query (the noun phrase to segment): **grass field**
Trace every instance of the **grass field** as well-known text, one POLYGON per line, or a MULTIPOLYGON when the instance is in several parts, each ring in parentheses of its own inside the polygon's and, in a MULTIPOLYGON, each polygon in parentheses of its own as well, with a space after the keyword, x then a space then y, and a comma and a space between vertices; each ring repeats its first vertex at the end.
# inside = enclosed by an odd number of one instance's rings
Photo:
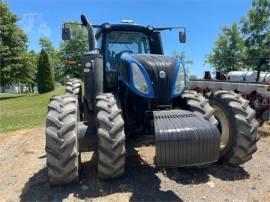
POLYGON ((64 88, 62 87, 51 92, 43 94, 32 93, 28 94, 20 94, 0 93, 0 132, 11 131, 24 128, 31 128, 39 126, 43 126, 45 123, 45 119, 47 111, 47 107, 49 100, 52 95, 56 95, 64 93, 64 88))

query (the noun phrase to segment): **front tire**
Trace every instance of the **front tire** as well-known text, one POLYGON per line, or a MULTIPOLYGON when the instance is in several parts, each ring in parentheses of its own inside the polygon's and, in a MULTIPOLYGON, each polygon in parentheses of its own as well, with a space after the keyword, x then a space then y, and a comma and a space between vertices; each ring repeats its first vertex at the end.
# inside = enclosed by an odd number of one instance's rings
POLYGON ((210 104, 215 110, 214 114, 218 121, 218 127, 221 133, 221 143, 220 158, 220 162, 224 163, 228 163, 234 165, 239 165, 244 163, 252 158, 252 154, 257 151, 256 142, 260 139, 257 131, 258 123, 255 118, 256 112, 249 106, 249 102, 241 97, 242 96, 231 91, 220 90, 210 94, 209 98, 210 104))
POLYGON ((210 106, 208 101, 204 96, 200 94, 195 91, 187 90, 182 95, 182 101, 181 105, 183 109, 191 111, 201 116, 202 116, 212 124, 217 126, 218 123, 215 117, 214 116, 214 109, 210 106))
POLYGON ((65 91, 67 94, 71 94, 75 95, 79 97, 79 100, 82 96, 82 92, 81 81, 79 79, 73 78, 72 79, 68 79, 68 81, 66 83, 65 91))
POLYGON ((65 93, 68 94, 75 95, 77 98, 79 107, 79 111, 78 113, 81 121, 82 119, 83 121, 83 115, 84 111, 82 99, 82 87, 81 80, 80 80, 76 78, 70 78, 72 79, 68 79, 68 81, 66 83, 65 89, 65 93))
POLYGON ((75 96, 66 94, 64 95, 56 96, 52 97, 48 106, 48 111, 46 123, 46 146, 45 148, 47 157, 47 161, 48 175, 50 184, 66 184, 71 182, 78 181, 79 175, 79 155, 78 150, 77 127, 77 100, 75 96))
POLYGON ((125 143, 124 122, 122 116, 120 107, 118 105, 116 96, 110 93, 100 95, 96 97, 97 126, 98 138, 97 155, 98 159, 97 166, 98 174, 99 178, 104 179, 108 179, 117 177, 121 176, 124 172, 125 168, 125 156, 126 152, 125 147, 125 143))

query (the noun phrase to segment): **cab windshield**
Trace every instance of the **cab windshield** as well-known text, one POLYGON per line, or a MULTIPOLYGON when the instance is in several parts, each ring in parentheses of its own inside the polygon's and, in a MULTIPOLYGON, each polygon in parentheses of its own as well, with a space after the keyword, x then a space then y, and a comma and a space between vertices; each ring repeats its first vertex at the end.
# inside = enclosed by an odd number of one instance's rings
POLYGON ((129 32, 117 31, 113 31, 107 35, 106 42, 106 46, 105 51, 106 49, 105 57, 106 65, 109 69, 116 70, 117 68, 117 60, 119 60, 122 53, 126 52, 129 53, 139 53, 141 54, 150 53, 149 43, 148 38, 144 33, 138 32, 129 32))
POLYGON ((118 78, 118 67, 120 63, 120 58, 122 53, 145 54, 151 53, 150 52, 150 48, 149 43, 148 36, 143 33, 139 32, 130 32, 118 31, 114 31, 107 34, 105 51, 105 66, 107 86, 110 88, 115 88, 117 84, 118 78))

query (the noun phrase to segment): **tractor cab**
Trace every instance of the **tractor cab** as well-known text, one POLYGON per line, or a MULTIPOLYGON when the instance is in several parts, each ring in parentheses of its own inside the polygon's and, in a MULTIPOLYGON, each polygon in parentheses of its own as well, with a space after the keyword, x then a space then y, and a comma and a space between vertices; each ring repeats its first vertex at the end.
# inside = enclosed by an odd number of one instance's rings
POLYGON ((115 89, 117 86, 118 77, 119 73, 119 69, 121 62, 121 57, 124 53, 131 54, 163 54, 163 50, 162 45, 160 38, 160 32, 153 32, 153 30, 150 26, 146 27, 134 24, 127 23, 119 24, 111 24, 105 23, 98 29, 95 36, 97 41, 97 45, 96 47, 103 56, 104 58, 104 68, 105 74, 106 88, 111 89, 115 89))
MULTIPOLYGON (((121 24, 113 24, 105 23, 98 27, 95 36, 97 42, 98 42, 96 47, 103 58, 104 80, 104 87, 105 91, 114 91, 117 89, 121 91, 126 88, 127 88, 135 94, 143 98, 149 98, 159 100, 158 102, 166 102, 171 101, 172 97, 180 94, 185 89, 184 67, 180 62, 173 58, 166 56, 164 56, 161 38, 161 31, 174 29, 172 27, 166 28, 155 28, 152 26, 144 26, 126 21, 121 24), (173 89, 172 85, 176 85, 177 75, 181 74, 181 79, 178 83, 177 91, 173 89)), ((180 32, 179 35, 180 42, 185 43, 185 28, 184 32, 180 32)))

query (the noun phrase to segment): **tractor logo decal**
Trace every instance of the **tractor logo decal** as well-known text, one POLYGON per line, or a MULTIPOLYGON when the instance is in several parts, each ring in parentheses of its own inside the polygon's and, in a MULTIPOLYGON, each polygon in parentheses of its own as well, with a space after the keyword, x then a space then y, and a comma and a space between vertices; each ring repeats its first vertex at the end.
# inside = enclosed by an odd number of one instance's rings
POLYGON ((166 76, 166 74, 162 69, 159 73, 159 77, 162 79, 164 79, 166 76))

